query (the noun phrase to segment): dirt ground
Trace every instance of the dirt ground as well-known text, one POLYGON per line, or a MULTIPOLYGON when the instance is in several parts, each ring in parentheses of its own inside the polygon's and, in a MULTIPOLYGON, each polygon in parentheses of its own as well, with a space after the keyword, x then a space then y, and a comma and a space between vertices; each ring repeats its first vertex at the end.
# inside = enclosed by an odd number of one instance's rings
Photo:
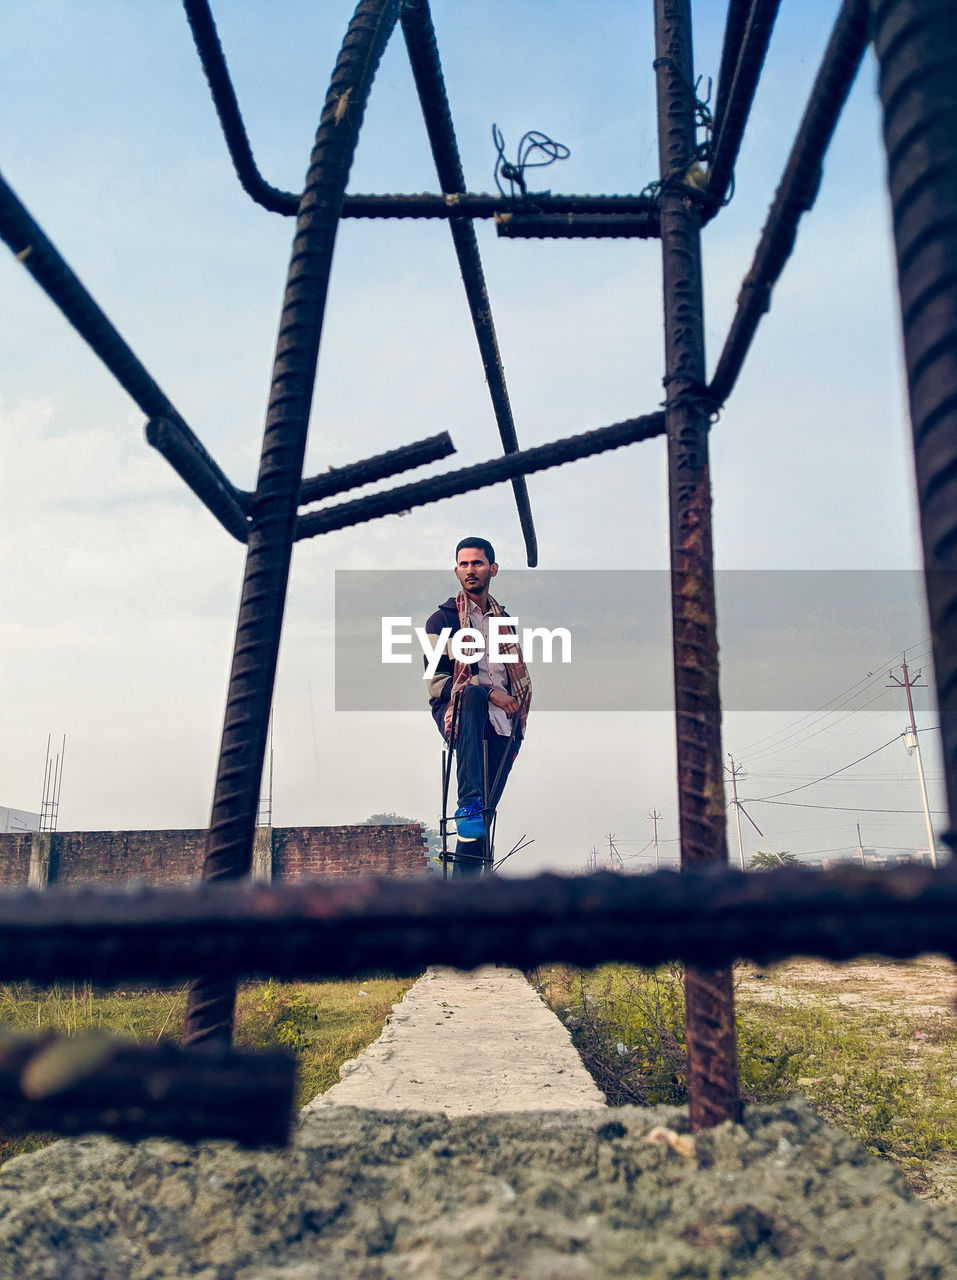
POLYGON ((913 960, 898 962, 876 957, 866 957, 842 964, 833 964, 814 959, 801 958, 768 968, 744 970, 742 976, 748 998, 762 998, 762 982, 766 998, 777 998, 782 991, 799 1000, 803 994, 823 999, 835 1007, 850 1006, 864 1007, 886 1012, 904 1006, 911 1013, 954 1013, 957 994, 957 968, 949 958, 938 955, 925 955, 913 960))
MULTIPOLYGON (((834 964, 811 958, 799 958, 768 968, 746 967, 739 971, 738 990, 746 1000, 822 1001, 832 1007, 891 1014, 898 1011, 909 1018, 927 1019, 929 1024, 957 1016, 957 966, 947 957, 929 953, 912 960, 898 962, 879 957, 864 957, 852 962, 834 964)), ((926 1183, 920 1194, 957 1205, 957 1152, 946 1152, 930 1162, 924 1172, 926 1183)), ((909 1049, 913 1057, 922 1052, 940 1052, 930 1044, 915 1041, 909 1049)))

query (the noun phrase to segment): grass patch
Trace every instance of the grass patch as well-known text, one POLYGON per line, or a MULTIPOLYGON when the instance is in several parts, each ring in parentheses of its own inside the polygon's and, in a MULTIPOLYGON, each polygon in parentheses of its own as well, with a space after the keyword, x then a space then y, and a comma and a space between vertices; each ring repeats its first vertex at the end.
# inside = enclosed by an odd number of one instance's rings
MULTIPOLYGON (((933 1164, 957 1149, 957 1021, 946 1010, 907 1012, 906 1005, 889 1011, 860 1006, 833 1008, 823 995, 802 994, 800 999, 788 999, 786 993, 761 992, 757 999, 739 981, 736 1001, 739 1071, 744 1100, 767 1105, 801 1092, 826 1119, 859 1139, 871 1153, 893 1159, 916 1191, 933 1195, 933 1164)), ((611 1105, 665 1103, 683 1106, 688 1100, 682 971, 677 967, 646 971, 621 964, 584 971, 558 966, 536 970, 530 977, 568 1027, 584 1062, 611 1105)))
MULTIPOLYGON (((235 1043, 238 1048, 287 1047, 299 1060, 299 1107, 337 1082, 339 1065, 355 1056, 379 1035, 393 1006, 415 980, 388 976, 359 981, 284 984, 274 981, 241 985, 236 1000, 235 1043)), ((38 988, 28 984, 0 985, 0 1022, 22 1032, 52 1029, 67 1036, 102 1029, 144 1042, 181 1038, 185 1015, 187 989, 114 991, 79 985, 38 988)), ((0 1129, 0 1162, 49 1144, 58 1138, 54 1132, 5 1137, 0 1129)))

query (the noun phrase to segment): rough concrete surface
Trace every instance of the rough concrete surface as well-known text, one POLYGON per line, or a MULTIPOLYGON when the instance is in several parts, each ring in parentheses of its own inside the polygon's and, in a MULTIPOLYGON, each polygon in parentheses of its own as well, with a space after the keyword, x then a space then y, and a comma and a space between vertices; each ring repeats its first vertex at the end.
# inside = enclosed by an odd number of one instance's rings
POLYGON ((7 1163, 0 1176, 0 1276, 5 1280, 139 1280, 188 1277, 212 1280, 602 1280, 608 1276, 665 1280, 940 1280, 957 1275, 957 1214, 915 1199, 891 1164, 869 1159, 861 1147, 800 1104, 750 1110, 743 1126, 723 1125, 686 1145, 687 1116, 681 1111, 625 1109, 464 1116, 335 1108, 311 1112, 288 1152, 245 1152, 223 1142, 192 1146, 153 1139, 131 1147, 101 1137, 66 1141, 7 1163))
POLYGON ((438 971, 400 1006, 394 1029, 372 1050, 369 1069, 352 1069, 333 1093, 343 1099, 351 1087, 363 1105, 312 1105, 305 1110, 290 1150, 250 1152, 224 1142, 189 1145, 157 1139, 129 1145, 98 1137, 65 1140, 0 1168, 0 1280, 470 1280, 601 1280, 618 1277, 658 1280, 946 1280, 957 1275, 957 1208, 917 1200, 891 1163, 871 1159, 857 1142, 825 1124, 803 1101, 749 1110, 742 1123, 691 1136, 683 1109, 604 1108, 586 1089, 587 1109, 569 1110, 565 1088, 567 1035, 554 1018, 538 1026, 539 999, 502 970, 451 983, 438 971), (503 983, 502 1039, 479 1037, 466 1006, 487 981, 485 1001, 503 983), (549 1110, 501 1111, 503 1098, 528 1100, 536 1087, 561 1104, 549 1110), (405 1080, 407 1045, 426 1044, 429 1069, 405 1080), (457 1115, 465 1085, 489 1109, 457 1115), (542 1057, 551 1061, 560 1084, 554 1095, 543 1088, 542 1057), (421 1089, 433 1111, 408 1110, 409 1088, 421 1089), (368 1107, 377 1088, 389 1110, 368 1107), (514 1020, 503 1011, 514 996, 514 1020))
POLYGON ((488 1112, 604 1108, 606 1101, 582 1063, 568 1032, 519 970, 488 965, 470 974, 444 968, 430 968, 397 1005, 378 1040, 340 1070, 341 1082, 313 1101, 306 1110, 343 1105, 391 1110, 443 1111, 448 1115, 488 1112))

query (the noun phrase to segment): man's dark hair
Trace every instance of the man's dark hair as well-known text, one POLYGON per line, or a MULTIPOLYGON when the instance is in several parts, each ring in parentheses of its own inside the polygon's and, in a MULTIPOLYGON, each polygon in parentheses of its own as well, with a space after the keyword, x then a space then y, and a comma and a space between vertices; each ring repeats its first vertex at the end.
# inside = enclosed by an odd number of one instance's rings
POLYGON ((456 561, 461 548, 474 548, 482 550, 487 556, 489 564, 495 563, 495 553, 492 544, 486 539, 479 537, 466 537, 459 541, 455 550, 456 561))

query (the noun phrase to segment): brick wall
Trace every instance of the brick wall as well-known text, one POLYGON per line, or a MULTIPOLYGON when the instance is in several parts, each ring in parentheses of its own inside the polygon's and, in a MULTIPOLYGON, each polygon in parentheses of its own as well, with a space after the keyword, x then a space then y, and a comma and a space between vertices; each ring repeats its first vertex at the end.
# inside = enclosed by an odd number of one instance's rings
MULTIPOLYGON (((184 882, 201 875, 206 833, 203 829, 117 832, 57 832, 52 839, 48 883, 73 884, 84 882, 116 883, 135 878, 154 884, 184 882)), ((278 828, 272 830, 272 874, 276 880, 318 876, 344 876, 369 873, 407 876, 425 872, 427 859, 421 827, 416 824, 403 825, 278 828)), ((28 880, 32 834, 0 832, 0 887, 26 887, 28 880)))
POLYGON ((31 850, 32 832, 12 832, 10 833, 0 833, 0 887, 11 887, 25 886, 27 882, 31 850))

